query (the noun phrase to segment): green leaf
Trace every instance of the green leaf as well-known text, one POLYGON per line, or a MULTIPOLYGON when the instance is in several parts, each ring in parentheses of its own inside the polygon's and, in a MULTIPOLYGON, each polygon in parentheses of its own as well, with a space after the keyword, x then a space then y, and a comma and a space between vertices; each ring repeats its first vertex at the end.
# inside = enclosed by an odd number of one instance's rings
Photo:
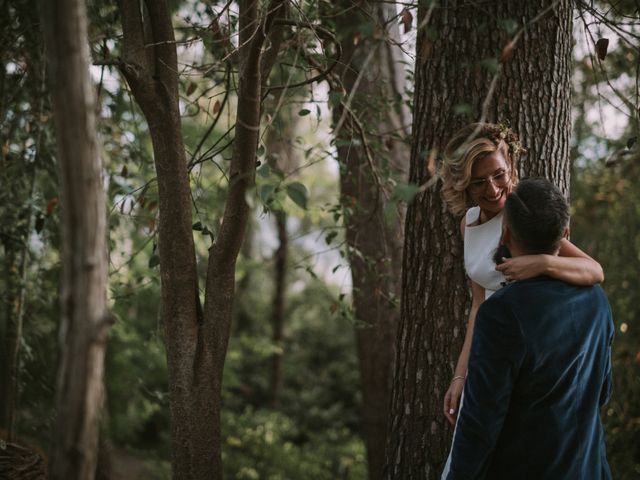
POLYGON ((397 200, 392 199, 385 202, 383 209, 383 214, 385 222, 389 223, 396 217, 397 213, 397 200))
POLYGON ((633 137, 629 138, 626 144, 627 149, 632 149, 635 144, 637 140, 637 137, 633 137))
POLYGON ((275 190, 275 186, 271 184, 264 184, 259 187, 258 192, 260 198, 264 204, 267 204, 271 200, 273 193, 275 190))
POLYGON ((494 74, 497 73, 500 67, 498 59, 495 57, 490 57, 484 59, 480 61, 480 65, 484 68, 486 69, 490 72, 494 74))
POLYGON ((256 155, 257 157, 261 157, 263 156, 265 152, 265 148, 264 145, 259 145, 258 150, 257 148, 256 155))
POLYGON ((406 184, 400 183, 395 186, 394 192, 394 196, 400 200, 408 203, 412 201, 415 196, 418 192, 419 188, 417 185, 410 183, 406 184))
POLYGON ((256 171, 259 176, 263 178, 267 178, 271 173, 271 170, 268 164, 264 163, 266 164, 261 165, 256 171))
POLYGON ((362 24, 361 24, 359 29, 363 37, 367 38, 368 37, 372 37, 374 33, 375 29, 375 23, 373 22, 367 22, 362 24))
POLYGON ((500 25, 508 34, 512 34, 516 32, 518 28, 518 23, 515 19, 511 18, 507 18, 500 21, 500 25))
POLYGON ((326 235, 325 240, 328 246, 329 246, 338 234, 338 232, 336 231, 331 231, 326 235))
POLYGON ((458 105, 454 105, 453 110, 454 114, 459 115, 471 115, 473 110, 473 107, 469 104, 456 104, 458 105))
POLYGON ((344 97, 344 93, 341 91, 335 90, 333 90, 329 92, 328 97, 329 105, 333 108, 337 107, 340 103, 341 102, 343 97, 344 97))
POLYGON ((299 117, 300 116, 305 116, 310 114, 311 113, 310 110, 306 109, 303 109, 298 112, 299 117))
POLYGON ((149 259, 149 260, 148 264, 149 268, 153 268, 159 265, 160 263, 160 259, 159 255, 153 253, 149 259))
POLYGON ((438 31, 435 27, 431 26, 426 26, 425 29, 427 39, 433 42, 437 40, 439 36, 438 31))
POLYGON ((294 182, 286 185, 286 192, 289 197, 299 206, 304 209, 308 208, 307 207, 307 203, 309 195, 306 187, 302 183, 298 182, 294 182))

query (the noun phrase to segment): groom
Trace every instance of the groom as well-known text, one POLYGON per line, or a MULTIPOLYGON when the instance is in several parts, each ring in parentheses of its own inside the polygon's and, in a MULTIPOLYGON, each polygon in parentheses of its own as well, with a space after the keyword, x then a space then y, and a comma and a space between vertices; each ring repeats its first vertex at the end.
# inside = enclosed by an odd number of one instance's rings
MULTIPOLYGON (((608 400, 611 389, 610 346, 613 334, 613 324, 607 299, 600 286, 578 287, 544 276, 509 284, 486 300, 478 310, 465 387, 465 397, 456 429, 448 480, 497 479, 573 480, 610 479, 611 475, 605 456, 604 436, 598 409, 608 400)), ((566 234, 569 216, 568 206, 562 194, 553 184, 542 178, 522 180, 506 202, 502 241, 514 256, 543 253, 557 254, 561 238, 566 234)))

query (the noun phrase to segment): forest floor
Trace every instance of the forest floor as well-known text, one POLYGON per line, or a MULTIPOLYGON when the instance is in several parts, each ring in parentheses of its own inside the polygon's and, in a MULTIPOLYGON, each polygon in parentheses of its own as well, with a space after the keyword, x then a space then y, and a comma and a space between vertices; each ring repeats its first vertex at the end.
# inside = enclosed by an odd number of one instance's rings
POLYGON ((114 480, 155 480, 163 477, 151 464, 149 460, 121 447, 114 447, 111 456, 111 479, 114 480))

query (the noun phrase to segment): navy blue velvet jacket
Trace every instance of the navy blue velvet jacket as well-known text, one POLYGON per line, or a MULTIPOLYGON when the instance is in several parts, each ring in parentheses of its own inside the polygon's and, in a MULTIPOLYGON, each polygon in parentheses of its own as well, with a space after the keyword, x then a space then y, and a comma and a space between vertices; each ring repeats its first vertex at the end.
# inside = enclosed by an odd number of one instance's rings
POLYGON ((600 407, 608 401, 611 391, 611 363, 610 348, 614 330, 609 304, 600 286, 577 287, 545 276, 509 284, 481 304, 476 318, 463 403, 453 444, 451 468, 447 480, 496 479, 575 480, 610 479, 611 475, 605 456, 604 436, 599 415, 600 407))

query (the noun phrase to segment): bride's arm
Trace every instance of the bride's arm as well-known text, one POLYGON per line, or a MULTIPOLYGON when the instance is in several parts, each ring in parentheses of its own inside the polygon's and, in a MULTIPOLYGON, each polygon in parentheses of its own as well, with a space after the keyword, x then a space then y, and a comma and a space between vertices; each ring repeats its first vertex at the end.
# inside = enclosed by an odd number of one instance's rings
POLYGON ((476 315, 479 307, 485 298, 485 292, 484 288, 475 282, 471 281, 472 293, 472 304, 469 313, 466 332, 464 341, 450 385, 445 395, 443 410, 448 421, 453 425, 458 415, 460 400, 466 375, 471 344, 476 315))
POLYGON ((525 255, 507 259, 495 268, 502 272, 508 281, 522 280, 540 275, 547 275, 571 284, 587 286, 602 282, 604 278, 603 270, 600 264, 569 241, 562 238, 558 255, 525 255))

